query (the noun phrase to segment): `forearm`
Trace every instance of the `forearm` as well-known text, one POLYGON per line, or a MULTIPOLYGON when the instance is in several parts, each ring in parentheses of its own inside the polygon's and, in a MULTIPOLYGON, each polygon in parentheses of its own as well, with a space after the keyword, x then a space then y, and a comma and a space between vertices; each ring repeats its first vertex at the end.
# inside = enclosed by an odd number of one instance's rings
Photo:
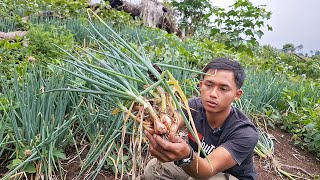
POLYGON ((218 147, 218 148, 208 155, 208 159, 199 157, 198 155, 194 154, 194 159, 191 163, 191 164, 183 168, 186 173, 191 176, 195 178, 202 179, 207 179, 219 173, 236 165, 237 164, 236 162, 231 155, 226 149, 222 147, 218 147))
POLYGON ((183 167, 183 169, 188 175, 197 179, 207 179, 213 176, 219 172, 215 167, 214 169, 214 162, 210 161, 210 164, 209 161, 207 159, 199 157, 198 155, 194 154, 194 159, 191 164, 185 167, 183 167))

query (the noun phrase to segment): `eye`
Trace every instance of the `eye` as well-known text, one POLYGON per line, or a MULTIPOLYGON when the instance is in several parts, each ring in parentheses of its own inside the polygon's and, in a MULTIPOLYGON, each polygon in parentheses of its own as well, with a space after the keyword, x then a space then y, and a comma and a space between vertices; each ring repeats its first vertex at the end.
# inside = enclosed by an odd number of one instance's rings
POLYGON ((226 87, 221 87, 220 89, 223 91, 227 91, 230 90, 226 87))

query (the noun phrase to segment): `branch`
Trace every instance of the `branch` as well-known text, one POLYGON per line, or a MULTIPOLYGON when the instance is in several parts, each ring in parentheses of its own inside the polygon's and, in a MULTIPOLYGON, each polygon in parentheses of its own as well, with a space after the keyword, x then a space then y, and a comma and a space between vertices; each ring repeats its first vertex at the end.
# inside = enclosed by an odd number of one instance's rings
POLYGON ((291 53, 300 59, 305 62, 307 62, 307 60, 299 55, 295 53, 291 53))

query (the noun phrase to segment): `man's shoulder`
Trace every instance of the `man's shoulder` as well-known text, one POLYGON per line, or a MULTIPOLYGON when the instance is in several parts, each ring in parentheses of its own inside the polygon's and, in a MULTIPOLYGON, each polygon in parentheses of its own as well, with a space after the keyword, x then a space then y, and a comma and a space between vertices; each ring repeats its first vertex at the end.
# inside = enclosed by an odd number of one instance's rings
POLYGON ((257 129, 253 122, 251 121, 249 117, 236 107, 231 107, 233 108, 231 116, 228 118, 230 118, 227 123, 225 127, 226 131, 232 134, 234 133, 238 135, 243 134, 245 135, 249 133, 254 136, 258 136, 257 129))
POLYGON ((188 100, 188 104, 191 109, 191 111, 194 110, 194 111, 198 111, 202 109, 203 107, 201 100, 201 98, 199 97, 193 97, 189 99, 188 100))
POLYGON ((246 124, 254 126, 254 125, 249 117, 239 109, 236 107, 232 106, 232 116, 229 117, 232 119, 232 123, 235 123, 235 121, 240 124, 246 124))
POLYGON ((202 105, 201 100, 201 98, 199 97, 193 97, 188 99, 189 106, 194 105, 202 105))

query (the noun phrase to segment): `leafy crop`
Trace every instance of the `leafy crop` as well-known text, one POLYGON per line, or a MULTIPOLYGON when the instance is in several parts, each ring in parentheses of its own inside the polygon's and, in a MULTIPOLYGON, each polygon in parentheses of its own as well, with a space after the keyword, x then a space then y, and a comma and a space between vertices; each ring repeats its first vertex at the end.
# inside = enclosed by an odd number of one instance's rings
POLYGON ((3 178, 15 177, 22 173, 33 173, 40 174, 45 173, 47 177, 51 177, 61 170, 60 168, 59 161, 66 158, 64 151, 65 146, 70 144, 69 140, 73 135, 70 129, 76 119, 74 115, 75 108, 70 111, 70 106, 78 104, 76 96, 71 93, 60 92, 48 94, 41 94, 48 88, 50 89, 66 83, 62 76, 56 76, 53 78, 48 78, 39 71, 41 69, 34 69, 33 72, 26 75, 20 80, 16 74, 12 84, 9 84, 9 80, 5 78, 1 78, 3 97, 8 100, 0 104, 2 108, 1 112, 3 124, 1 134, 0 152, 6 156, 10 162, 7 167, 10 170, 3 178))

